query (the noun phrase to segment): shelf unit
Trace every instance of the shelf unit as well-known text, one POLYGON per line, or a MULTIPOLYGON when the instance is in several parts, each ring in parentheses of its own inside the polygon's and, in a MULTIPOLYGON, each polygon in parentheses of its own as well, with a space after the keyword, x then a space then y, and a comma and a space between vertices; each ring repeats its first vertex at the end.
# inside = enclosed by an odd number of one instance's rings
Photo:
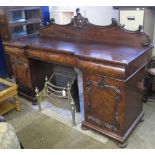
POLYGON ((26 36, 30 34, 38 33, 40 28, 40 25, 42 25, 42 11, 41 7, 0 7, 0 28, 3 28, 0 30, 0 34, 3 40, 9 40, 22 36, 26 36))
MULTIPOLYGON (((23 6, 19 7, 15 6, 11 6, 9 7, 0 7, 0 36, 2 40, 2 41, 6 41, 11 40, 16 38, 38 33, 40 28, 40 25, 42 25, 43 16, 42 15, 42 7, 34 6, 23 6)), ((11 66, 11 60, 9 56, 5 53, 4 52, 6 61, 7 69, 10 78, 13 74, 13 70, 11 66)), ((3 54, 3 49, 1 49, 0 52, 0 54, 3 54)), ((2 62, 2 59, 5 59, 0 57, 0 61, 2 62)), ((0 63, 0 67, 2 66, 0 63)))

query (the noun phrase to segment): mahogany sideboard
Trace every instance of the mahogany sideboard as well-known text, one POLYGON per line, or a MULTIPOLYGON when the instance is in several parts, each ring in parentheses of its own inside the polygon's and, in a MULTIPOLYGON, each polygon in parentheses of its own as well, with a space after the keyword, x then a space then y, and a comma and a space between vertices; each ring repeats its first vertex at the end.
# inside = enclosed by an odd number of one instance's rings
POLYGON ((115 140, 123 146, 125 143, 129 135, 136 126, 142 119, 143 113, 142 93, 139 86, 143 79, 146 65, 151 57, 151 50, 153 47, 150 42, 150 37, 145 32, 141 32, 142 28, 140 25, 137 31, 130 31, 126 30, 114 19, 112 19, 112 24, 107 26, 99 26, 89 23, 88 19, 83 17, 77 8, 77 15, 73 17, 69 24, 61 25, 56 24, 53 19, 51 21, 48 26, 41 29, 39 34, 21 38, 12 41, 4 42, 5 52, 10 55, 16 81, 19 86, 19 93, 28 97, 34 98, 34 90, 36 86, 42 89, 45 75, 50 76, 53 70, 53 64, 60 64, 66 66, 76 67, 82 71, 83 79, 84 105, 84 120, 82 123, 82 129, 91 129, 109 137, 115 140))

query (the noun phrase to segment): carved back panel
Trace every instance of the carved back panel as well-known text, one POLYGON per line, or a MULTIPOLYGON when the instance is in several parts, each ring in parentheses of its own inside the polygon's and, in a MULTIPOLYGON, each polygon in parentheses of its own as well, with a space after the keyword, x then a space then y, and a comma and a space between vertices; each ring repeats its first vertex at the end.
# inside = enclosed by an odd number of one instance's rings
POLYGON ((99 42, 120 43, 126 45, 139 47, 144 46, 149 46, 151 41, 149 35, 144 32, 141 32, 143 26, 139 26, 138 30, 134 31, 125 30, 122 25, 119 24, 116 19, 113 18, 112 21, 111 25, 105 26, 99 26, 89 23, 88 19, 83 17, 82 16, 79 12, 79 9, 76 10, 77 15, 73 17, 71 21, 69 24, 63 25, 59 25, 55 23, 54 19, 51 19, 51 21, 48 26, 41 29, 40 34, 41 37, 48 37, 53 38, 51 37, 65 39, 70 39, 76 41, 95 41, 99 42))

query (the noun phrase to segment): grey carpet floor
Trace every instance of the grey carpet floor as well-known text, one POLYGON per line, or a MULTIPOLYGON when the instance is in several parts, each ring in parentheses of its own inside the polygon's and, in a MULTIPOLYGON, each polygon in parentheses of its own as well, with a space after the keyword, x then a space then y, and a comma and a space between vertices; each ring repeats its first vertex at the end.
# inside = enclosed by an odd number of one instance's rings
POLYGON ((15 129, 17 133, 17 135, 22 144, 25 149, 70 149, 74 148, 78 149, 97 148, 104 148, 108 147, 102 143, 93 139, 90 137, 80 133, 72 128, 43 114, 31 108, 25 104, 21 104, 21 111, 19 112, 13 111, 5 115, 7 121, 11 123, 15 129))
MULTIPOLYGON (((92 138, 78 131, 73 128, 66 125, 32 108, 23 102, 21 104, 21 110, 20 112, 12 111, 5 115, 6 120, 11 123, 15 129, 18 137, 25 148, 29 149, 34 148, 39 149, 71 149, 75 148, 80 149, 88 149, 86 148, 95 149, 102 149, 106 148, 110 149, 114 148, 118 148, 114 142, 109 139, 104 143, 103 143, 92 138)), ((128 144, 127 148, 133 148, 131 149, 140 148, 155 148, 155 112, 155 103, 153 102, 149 102, 149 103, 144 105, 145 116, 145 120, 144 122, 139 124, 128 139, 128 144)), ((31 105, 30 101, 29 104, 31 105)))

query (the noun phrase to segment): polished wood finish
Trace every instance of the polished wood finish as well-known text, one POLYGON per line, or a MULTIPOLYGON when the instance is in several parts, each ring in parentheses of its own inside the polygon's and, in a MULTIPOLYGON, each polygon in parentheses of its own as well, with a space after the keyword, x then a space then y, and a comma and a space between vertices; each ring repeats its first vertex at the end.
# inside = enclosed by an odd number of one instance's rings
MULTIPOLYGON (((82 129, 91 129, 112 138, 120 143, 124 143, 131 132, 142 118, 143 114, 142 94, 138 87, 139 83, 142 82, 145 69, 145 67, 151 56, 152 45, 149 37, 146 33, 141 32, 142 28, 141 25, 137 31, 127 31, 114 19, 112 19, 112 24, 108 26, 97 26, 90 23, 87 18, 83 18, 77 9, 77 14, 68 25, 57 25, 52 18, 50 24, 41 30, 39 35, 34 35, 24 38, 18 39, 14 41, 4 43, 6 53, 13 55, 17 55, 22 52, 22 60, 28 62, 27 64, 29 67, 27 74, 31 74, 26 78, 30 77, 31 87, 36 80, 42 82, 43 78, 36 75, 40 74, 43 76, 52 73, 52 64, 46 71, 32 64, 36 61, 42 61, 50 64, 54 63, 78 68, 82 71, 83 77, 84 107, 84 120, 82 124, 82 129)), ((22 77, 25 88, 27 84, 22 77)), ((35 90, 33 86, 31 90, 35 90)))

